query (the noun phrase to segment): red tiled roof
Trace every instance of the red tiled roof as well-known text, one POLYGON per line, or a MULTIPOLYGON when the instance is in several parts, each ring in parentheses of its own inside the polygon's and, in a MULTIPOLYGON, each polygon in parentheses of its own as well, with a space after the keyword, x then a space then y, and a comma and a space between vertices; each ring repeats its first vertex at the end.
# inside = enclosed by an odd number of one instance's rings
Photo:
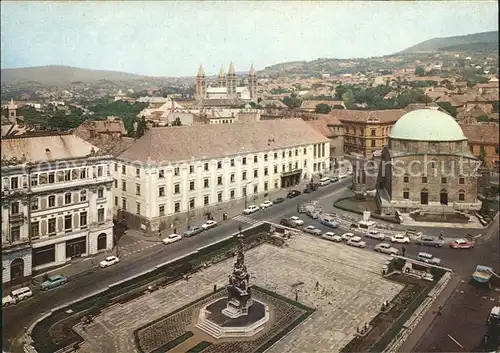
POLYGON ((469 125, 463 124, 459 124, 465 136, 468 138, 469 142, 478 144, 499 145, 499 132, 498 125, 482 124, 473 124, 469 125))

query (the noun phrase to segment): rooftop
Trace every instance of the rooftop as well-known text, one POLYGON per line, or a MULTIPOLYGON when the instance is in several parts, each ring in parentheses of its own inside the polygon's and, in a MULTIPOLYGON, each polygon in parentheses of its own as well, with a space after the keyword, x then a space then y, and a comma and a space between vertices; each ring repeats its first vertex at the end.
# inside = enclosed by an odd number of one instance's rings
POLYGON ((500 140, 498 125, 482 124, 473 124, 469 125, 465 124, 460 124, 460 126, 465 136, 466 136, 470 143, 485 144, 491 144, 498 145, 500 140))
POLYGON ((333 110, 328 114, 338 118, 342 122, 366 123, 370 122, 385 123, 394 123, 407 112, 402 109, 392 109, 390 110, 377 110, 373 111, 353 110, 333 110))
POLYGON ((243 122, 236 124, 216 124, 170 127, 159 127, 150 129, 145 135, 136 141, 118 157, 122 159, 134 161, 182 161, 218 158, 228 156, 301 146, 309 144, 328 142, 328 139, 301 119, 288 119, 284 120, 269 120, 254 122, 243 122))

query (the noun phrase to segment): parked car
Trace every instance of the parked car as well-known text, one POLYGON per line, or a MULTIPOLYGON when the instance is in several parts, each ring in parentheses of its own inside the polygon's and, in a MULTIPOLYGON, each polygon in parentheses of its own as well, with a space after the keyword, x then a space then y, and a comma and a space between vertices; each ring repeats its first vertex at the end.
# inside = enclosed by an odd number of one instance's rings
POLYGON ((16 302, 23 301, 21 300, 27 299, 33 296, 33 294, 30 288, 28 287, 23 287, 12 291, 10 295, 10 296, 16 300, 16 302))
POLYGON ((307 211, 307 209, 306 204, 297 204, 297 208, 296 208, 298 213, 306 213, 307 211))
POLYGON ((254 213, 260 210, 260 208, 258 206, 254 205, 250 205, 250 206, 243 210, 243 214, 247 215, 250 214, 254 213))
POLYGON ((217 222, 213 220, 208 220, 203 224, 200 226, 205 230, 212 228, 217 226, 217 222))
POLYGON ((399 254, 399 250, 393 247, 388 243, 378 243, 374 248, 375 251, 378 252, 391 255, 397 255, 399 254))
POLYGON ((347 241, 353 237, 356 236, 352 233, 345 233, 341 236, 342 240, 347 241))
POLYGON ((293 228, 297 228, 297 225, 295 223, 288 219, 281 219, 280 224, 287 227, 293 228))
POLYGON ((327 232, 320 236, 324 239, 336 242, 340 242, 342 241, 342 237, 332 232, 327 232))
POLYGON ((304 223, 300 218, 296 216, 292 216, 291 218, 290 216, 290 221, 297 225, 298 226, 302 226, 304 223))
POLYGON ((182 238, 183 237, 179 234, 170 234, 162 240, 163 243, 167 245, 181 240, 182 238))
POLYGON ((46 281, 42 282, 40 286, 41 290, 48 290, 64 284, 67 283, 67 279, 65 276, 61 275, 57 275, 55 276, 49 277, 46 281))
POLYGON ((288 193, 286 197, 289 198, 294 198, 300 195, 301 193, 300 191, 296 190, 292 190, 289 192, 288 193))
POLYGON ((277 199, 273 200, 273 204, 278 204, 283 202, 284 200, 285 202, 285 199, 281 197, 278 197, 280 198, 275 198, 277 199))
POLYGON ((366 247, 366 243, 360 239, 362 238, 358 236, 354 236, 347 241, 347 245, 360 248, 364 248, 366 247))
POLYGON ((436 247, 441 247, 444 245, 444 241, 436 237, 426 236, 422 236, 422 237, 415 240, 415 244, 420 245, 436 247))
POLYGON ((318 219, 321 213, 320 211, 314 210, 308 210, 307 212, 306 210, 306 215, 312 218, 313 219, 318 219))
POLYGON ((14 296, 13 298, 11 295, 7 295, 7 296, 2 298, 2 306, 5 307, 9 306, 10 305, 14 305, 18 302, 17 301, 14 296))
POLYGON ((330 178, 330 182, 333 183, 337 182, 339 181, 339 177, 337 176, 331 176, 330 178))
POLYGON ((305 189, 304 187, 303 193, 306 194, 312 193, 314 190, 308 187, 306 187, 305 189))
POLYGON ((318 229, 311 225, 307 226, 302 230, 306 233, 312 234, 313 235, 320 236, 322 233, 323 232, 319 229, 318 229))
POLYGON ((379 240, 385 240, 385 235, 376 230, 368 230, 366 234, 365 233, 366 237, 379 240))
POLYGON ((200 233, 204 230, 201 226, 192 226, 189 228, 183 233, 184 237, 190 237, 196 235, 200 233))
POLYGON ((331 228, 335 228, 339 227, 339 223, 335 220, 331 218, 324 218, 319 222, 322 224, 326 226, 331 228))
POLYGON ((119 258, 115 256, 110 256, 104 259, 104 260, 100 262, 100 267, 103 268, 111 266, 120 262, 119 258))
POLYGON ((417 256, 417 258, 416 259, 423 262, 435 265, 440 265, 441 261, 441 259, 435 257, 431 254, 423 252, 420 252, 417 256))
POLYGON ((470 249, 474 247, 474 243, 471 241, 464 239, 457 239, 455 240, 449 244, 449 247, 453 249, 470 249))
POLYGON ((272 202, 268 200, 264 201, 264 202, 260 204, 260 208, 263 209, 270 207, 273 205, 273 202, 272 202))
POLYGON ((409 237, 401 234, 397 234, 390 237, 391 242, 401 244, 410 244, 410 242, 411 242, 409 237))

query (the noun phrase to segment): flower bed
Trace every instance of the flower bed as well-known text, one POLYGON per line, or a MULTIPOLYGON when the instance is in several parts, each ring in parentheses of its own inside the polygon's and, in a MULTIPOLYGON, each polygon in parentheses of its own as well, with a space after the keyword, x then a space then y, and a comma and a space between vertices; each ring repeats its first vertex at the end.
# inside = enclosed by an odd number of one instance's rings
POLYGON ((185 353, 197 353, 201 352, 213 344, 211 342, 203 341, 194 346, 185 353))

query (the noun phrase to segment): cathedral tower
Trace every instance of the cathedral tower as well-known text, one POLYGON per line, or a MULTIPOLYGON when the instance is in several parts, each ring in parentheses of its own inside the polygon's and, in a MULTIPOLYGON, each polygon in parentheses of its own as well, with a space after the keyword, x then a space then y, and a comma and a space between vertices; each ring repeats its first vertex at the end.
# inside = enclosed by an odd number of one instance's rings
POLYGON ((257 99, 257 80, 256 71, 254 68, 253 63, 249 71, 248 80, 248 88, 250 93, 250 97, 252 101, 256 101, 257 99))
POLYGON ((196 81, 196 99, 200 101, 206 98, 206 82, 205 73, 203 68, 200 64, 198 71, 196 81))
POLYGON ((237 98, 236 92, 237 82, 236 76, 235 69, 233 62, 231 61, 228 72, 227 79, 227 86, 228 98, 233 99, 233 98, 237 98))
POLYGON ((226 77, 223 66, 222 64, 221 67, 218 77, 218 83, 219 87, 226 87, 226 77))
POLYGON ((8 115, 9 119, 14 119, 15 121, 16 117, 17 106, 14 102, 13 98, 11 98, 11 100, 8 105, 7 107, 8 109, 8 115))

